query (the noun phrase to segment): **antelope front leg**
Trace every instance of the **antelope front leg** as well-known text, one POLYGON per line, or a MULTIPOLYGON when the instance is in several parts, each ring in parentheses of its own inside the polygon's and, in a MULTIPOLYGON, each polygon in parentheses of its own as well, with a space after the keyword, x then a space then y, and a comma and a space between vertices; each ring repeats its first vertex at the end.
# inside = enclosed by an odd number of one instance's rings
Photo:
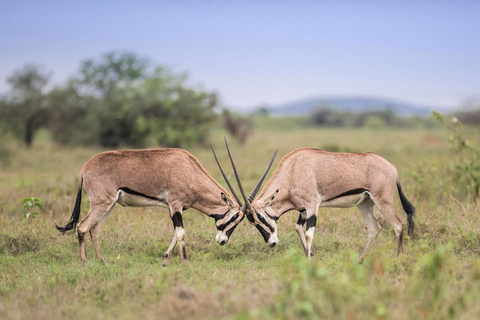
POLYGON ((303 249, 304 249, 305 255, 307 255, 306 245, 306 241, 304 229, 304 226, 306 222, 306 213, 305 211, 301 211, 299 214, 299 216, 295 226, 295 229, 301 240, 303 249))
POLYGON ((168 265, 173 251, 177 243, 177 237, 176 233, 175 233, 169 247, 164 255, 165 260, 164 261, 163 266, 167 266, 168 265))
POLYGON ((305 253, 307 258, 308 258, 309 260, 312 255, 311 248, 313 240, 315 229, 317 218, 315 214, 308 217, 308 211, 307 214, 307 218, 306 222, 307 226, 306 227, 306 231, 305 235, 306 241, 305 253))
POLYGON ((187 258, 186 254, 184 238, 185 236, 185 231, 183 227, 183 224, 182 213, 178 211, 173 215, 172 220, 174 225, 175 231, 175 235, 178 241, 179 247, 179 252, 182 258, 182 262, 187 262, 187 258))

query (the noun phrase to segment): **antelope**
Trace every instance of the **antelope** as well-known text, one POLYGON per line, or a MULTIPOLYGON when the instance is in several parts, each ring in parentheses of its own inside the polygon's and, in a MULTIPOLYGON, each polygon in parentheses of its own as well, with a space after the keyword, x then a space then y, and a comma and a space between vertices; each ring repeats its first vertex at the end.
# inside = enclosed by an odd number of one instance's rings
POLYGON ((69 222, 64 227, 55 226, 62 234, 76 227, 82 264, 86 263, 85 235, 89 232, 97 258, 104 264, 105 260, 101 252, 98 240, 99 230, 116 204, 126 207, 137 207, 156 206, 168 208, 174 229, 174 236, 164 256, 165 260, 164 265, 168 264, 177 242, 182 261, 187 262, 185 247, 185 231, 183 225, 182 214, 185 209, 193 208, 215 219, 216 231, 216 241, 221 245, 226 244, 239 222, 243 220, 245 208, 222 170, 223 175, 236 201, 214 180, 193 155, 182 149, 166 149, 159 149, 111 151, 98 154, 85 163, 80 173, 77 195, 74 208, 69 222), (84 219, 79 223, 82 194, 82 185, 90 199, 90 208, 84 219))
POLYGON ((357 206, 367 226, 369 233, 366 244, 357 260, 361 264, 373 244, 381 228, 374 215, 375 206, 380 210, 384 217, 393 227, 398 245, 397 250, 397 255, 403 252, 403 224, 396 215, 393 204, 395 189, 398 191, 402 206, 407 215, 409 236, 413 239, 415 208, 403 194, 396 168, 385 159, 373 153, 335 153, 312 148, 300 148, 291 152, 283 158, 271 178, 267 181, 258 198, 254 201, 255 194, 245 197, 238 174, 227 144, 227 148, 237 181, 246 204, 246 215, 248 219, 259 231, 267 244, 271 247, 275 246, 279 241, 277 235, 277 220, 285 213, 292 210, 299 210, 299 215, 295 228, 300 238, 305 254, 309 260, 312 255, 311 249, 317 220, 318 208, 323 207, 347 208, 357 206))

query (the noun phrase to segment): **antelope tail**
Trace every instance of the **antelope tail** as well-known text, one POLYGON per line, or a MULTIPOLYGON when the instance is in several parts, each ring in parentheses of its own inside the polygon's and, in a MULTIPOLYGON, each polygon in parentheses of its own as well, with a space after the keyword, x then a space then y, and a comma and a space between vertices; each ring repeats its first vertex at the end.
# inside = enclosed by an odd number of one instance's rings
POLYGON ((408 227, 408 234, 412 240, 414 237, 414 232, 413 234, 414 228, 414 224, 413 217, 415 214, 415 208, 411 202, 407 199, 402 190, 402 188, 399 182, 396 183, 403 210, 404 209, 407 215, 408 227))
POLYGON ((83 177, 80 177, 80 181, 79 182, 77 195, 74 208, 71 216, 70 220, 65 226, 61 227, 55 224, 57 229, 58 230, 63 234, 65 234, 65 232, 75 228, 79 220, 80 216, 80 209, 81 205, 82 195, 83 177))

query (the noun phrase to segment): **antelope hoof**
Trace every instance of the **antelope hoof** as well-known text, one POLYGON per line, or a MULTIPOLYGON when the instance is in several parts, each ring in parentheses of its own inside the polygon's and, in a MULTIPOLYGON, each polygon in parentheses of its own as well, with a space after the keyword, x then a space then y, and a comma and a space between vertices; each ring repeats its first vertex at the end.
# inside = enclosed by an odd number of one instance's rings
POLYGON ((169 259, 165 259, 162 265, 163 267, 167 267, 169 265, 170 259, 168 258, 169 259))

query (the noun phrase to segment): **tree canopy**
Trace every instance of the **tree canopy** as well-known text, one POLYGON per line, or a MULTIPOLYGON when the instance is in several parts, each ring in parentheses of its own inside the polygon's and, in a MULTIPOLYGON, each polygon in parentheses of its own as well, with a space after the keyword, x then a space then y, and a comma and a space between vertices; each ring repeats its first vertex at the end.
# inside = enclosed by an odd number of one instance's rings
POLYGON ((13 119, 23 127, 25 132, 29 132, 29 138, 23 139, 27 145, 31 144, 35 131, 42 125, 50 130, 55 141, 66 144, 95 144, 107 147, 143 147, 148 141, 156 141, 160 146, 181 147, 205 142, 211 122, 217 117, 214 111, 217 101, 216 94, 188 87, 186 74, 177 74, 162 66, 155 65, 148 59, 129 52, 111 52, 96 58, 91 58, 81 62, 79 71, 65 83, 46 92, 49 75, 36 65, 28 65, 16 71, 8 80, 11 85, 10 93, 2 103, 0 111, 5 119, 13 119))

